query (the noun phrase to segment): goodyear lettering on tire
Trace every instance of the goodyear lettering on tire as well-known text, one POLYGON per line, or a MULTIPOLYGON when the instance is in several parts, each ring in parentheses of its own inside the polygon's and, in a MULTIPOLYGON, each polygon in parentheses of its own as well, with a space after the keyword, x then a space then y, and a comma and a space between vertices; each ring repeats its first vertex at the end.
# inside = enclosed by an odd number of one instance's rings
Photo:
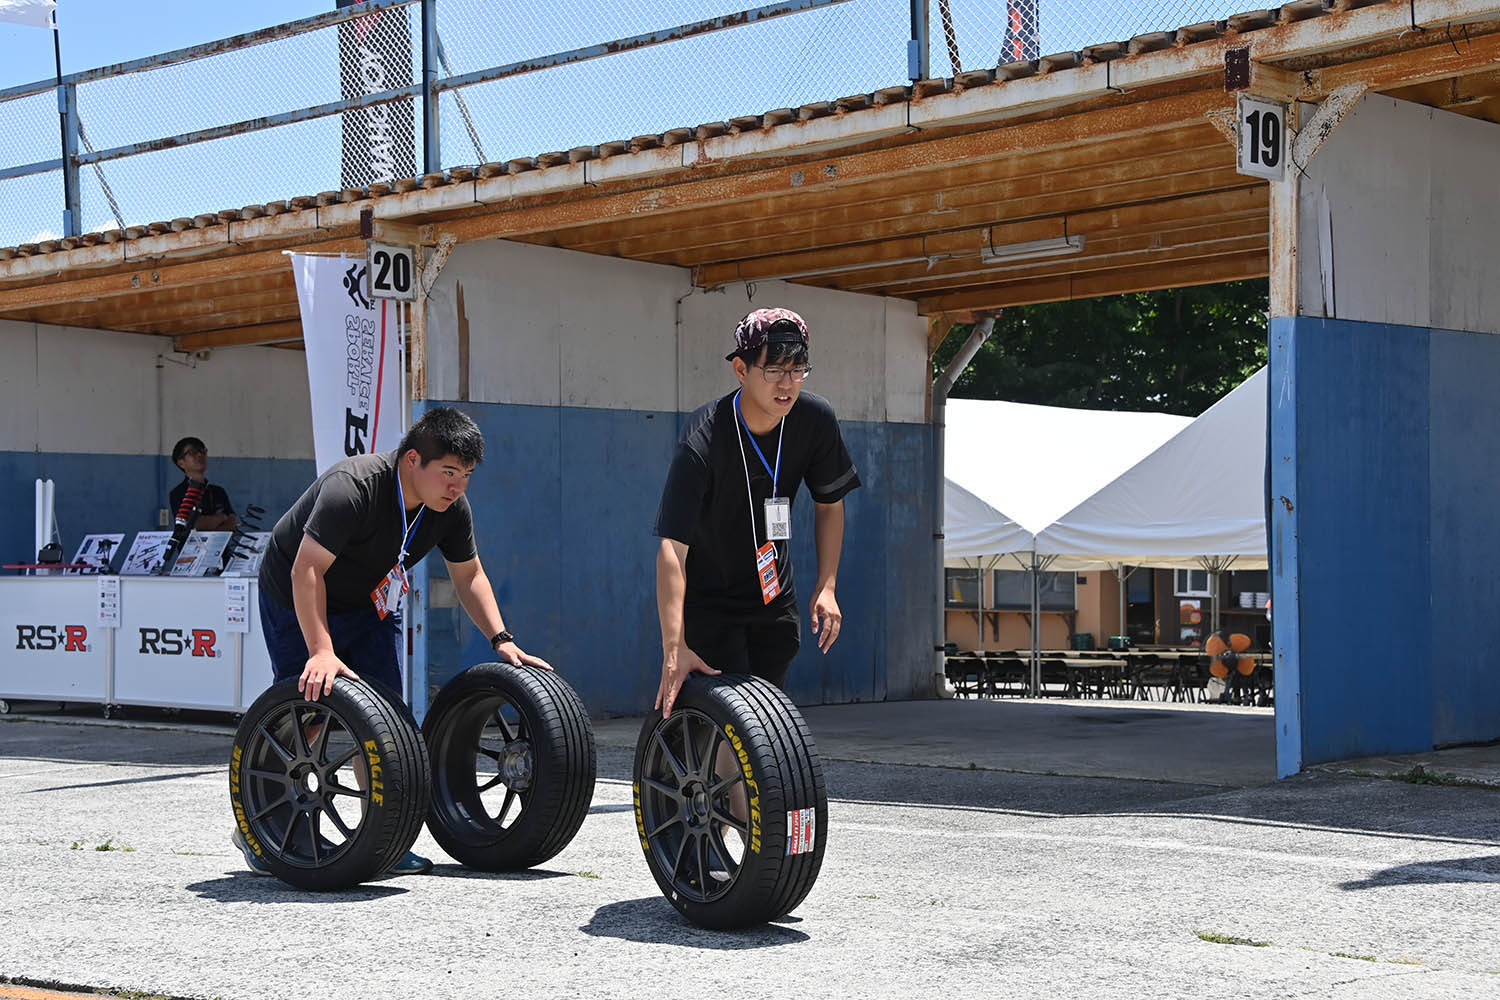
POLYGON ((750 849, 758 855, 761 851, 761 815, 759 789, 755 779, 747 750, 732 724, 726 724, 724 729, 738 757, 743 772, 749 799, 750 827, 750 849))
POLYGON ((246 843, 257 857, 263 854, 262 847, 251 831, 241 800, 241 770, 243 751, 240 746, 235 745, 232 750, 230 773, 231 792, 236 824, 246 843))
POLYGON ((639 782, 632 781, 634 811, 638 834, 643 851, 649 852, 649 845, 644 822, 639 782))

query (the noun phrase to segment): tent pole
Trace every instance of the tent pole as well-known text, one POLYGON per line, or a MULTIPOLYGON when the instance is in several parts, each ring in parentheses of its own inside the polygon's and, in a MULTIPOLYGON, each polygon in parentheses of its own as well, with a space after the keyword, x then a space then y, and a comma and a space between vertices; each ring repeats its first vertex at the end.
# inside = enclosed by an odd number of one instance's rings
MULTIPOLYGON (((936 573, 933 645, 933 694, 940 698, 950 698, 954 696, 945 674, 946 616, 946 586, 944 541, 945 513, 945 413, 947 396, 959 377, 992 331, 997 313, 983 317, 974 326, 970 336, 946 368, 937 376, 932 388, 932 420, 934 465, 933 514, 936 573)), ((981 641, 982 637, 982 614, 981 610, 981 641)))
POLYGON ((1031 553, 1031 564, 1029 569, 1031 616, 1031 697, 1041 697, 1040 660, 1041 626, 1041 602, 1039 588, 1039 563, 1034 548, 1031 553))
MULTIPOLYGON (((1123 564, 1119 564, 1115 570, 1118 586, 1119 624, 1117 634, 1121 636, 1126 636, 1126 589, 1130 568, 1123 564)), ((1106 648, 1110 645, 1106 639, 1106 648)))

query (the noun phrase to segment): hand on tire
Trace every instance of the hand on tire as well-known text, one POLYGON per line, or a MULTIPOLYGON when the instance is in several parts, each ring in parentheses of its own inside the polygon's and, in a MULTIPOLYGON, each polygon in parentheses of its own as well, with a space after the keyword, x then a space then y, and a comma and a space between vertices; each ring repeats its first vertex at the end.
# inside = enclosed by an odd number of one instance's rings
POLYGON ((719 675, 720 671, 709 666, 695 653, 684 644, 678 646, 677 655, 664 657, 662 669, 662 678, 653 708, 661 709, 664 718, 670 715, 672 707, 676 700, 679 692, 689 673, 697 672, 709 675, 719 675))
POLYGON ((500 661, 515 666, 529 666, 550 671, 555 670, 547 661, 541 658, 524 652, 513 641, 502 643, 495 647, 495 651, 500 661))
POLYGON ((359 676, 345 664, 331 650, 313 655, 308 661, 298 681, 298 691, 311 701, 317 701, 320 695, 328 695, 332 690, 334 680, 341 675, 359 680, 359 676))

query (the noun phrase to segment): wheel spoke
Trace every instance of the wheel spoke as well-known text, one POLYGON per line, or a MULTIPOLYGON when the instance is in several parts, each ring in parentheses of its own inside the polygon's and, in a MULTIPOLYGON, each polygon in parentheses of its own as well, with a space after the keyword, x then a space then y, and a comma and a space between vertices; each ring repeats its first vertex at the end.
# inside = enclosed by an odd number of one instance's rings
POLYGON ((708 834, 700 832, 697 837, 695 856, 698 867, 698 883, 701 890, 706 893, 709 889, 708 834))
POLYGON ((681 872, 682 862, 688 846, 690 842, 693 838, 691 834, 685 833, 679 844, 672 871, 672 877, 675 881, 681 872))
POLYGON ((666 742, 659 728, 654 734, 656 743, 680 782, 688 776, 687 770, 666 742))
POLYGON ((507 814, 510 808, 517 797, 517 793, 513 790, 507 789, 506 797, 498 814, 495 818, 496 825, 503 826, 507 814))
MULTIPOLYGON (((294 752, 283 745, 277 737, 275 737, 263 722, 257 729, 285 763, 292 763, 296 758, 294 752)), ((295 727, 295 714, 294 716, 294 729, 295 727)))
POLYGON ((504 780, 504 776, 497 773, 493 779, 478 787, 477 791, 482 793, 494 787, 499 784, 504 780))
POLYGON ((714 809, 711 813, 711 821, 720 824, 727 825, 738 832, 745 840, 749 841, 749 822, 738 820, 730 814, 714 809))
POLYGON ((309 721, 305 721, 302 711, 294 710, 293 714, 294 724, 293 729, 297 744, 297 750, 301 758, 307 759, 311 757, 311 750, 308 743, 307 734, 307 729, 314 725, 318 715, 317 710, 312 710, 309 721))
POLYGON ((308 824, 312 834, 310 840, 310 849, 314 865, 321 863, 320 850, 320 843, 321 839, 320 826, 318 819, 319 814, 309 814, 308 824))
POLYGON ((287 846, 291 839, 292 833, 298 818, 302 815, 300 812, 294 811, 283 832, 278 849, 278 853, 285 854, 287 846))
POLYGON ((282 784, 284 785, 289 783, 289 779, 286 772, 275 772, 262 769, 250 768, 245 771, 247 775, 282 784))
POLYGON ((647 833, 648 840, 654 840, 666 830, 676 825, 682 824, 683 820, 681 816, 672 816, 647 833))
POLYGON ((255 822, 261 819, 268 814, 288 801, 289 796, 285 794, 266 805, 253 815, 249 817, 249 822, 255 822))
POLYGON ((515 738, 509 725, 504 718, 500 708, 494 712, 493 717, 499 728, 506 743, 512 742, 515 738))
POLYGON ((667 784, 649 776, 643 776, 643 781, 648 785, 677 801, 681 800, 682 796, 679 788, 667 784))
POLYGON ((477 752, 493 760, 498 764, 502 751, 486 747, 481 743, 476 746, 477 752))
POLYGON ((711 786, 706 789, 711 798, 716 798, 725 794, 735 785, 743 781, 743 775, 737 772, 735 774, 722 778, 711 786))
POLYGON ((691 731, 692 715, 684 714, 681 725, 686 759, 685 764, 688 773, 695 776, 701 773, 703 763, 698 759, 697 751, 691 731))
POLYGON ((353 832, 345 823, 342 818, 333 806, 331 800, 325 796, 324 804, 325 810, 325 814, 342 835, 348 840, 353 839, 353 832))
POLYGON ((328 795, 342 795, 364 799, 367 793, 357 788, 351 788, 340 783, 330 780, 325 787, 328 795))
POLYGON ((710 829, 711 844, 726 873, 732 877, 738 870, 740 866, 739 860, 735 859, 724 840, 719 827, 715 824, 710 829))
POLYGON ((315 749, 312 755, 314 759, 320 763, 324 763, 326 758, 328 739, 330 732, 333 727, 333 719, 331 714, 325 713, 324 723, 318 735, 315 749))
POLYGON ((337 761, 331 762, 326 765, 327 769, 330 773, 336 772, 360 754, 360 746, 355 746, 342 755, 337 761))

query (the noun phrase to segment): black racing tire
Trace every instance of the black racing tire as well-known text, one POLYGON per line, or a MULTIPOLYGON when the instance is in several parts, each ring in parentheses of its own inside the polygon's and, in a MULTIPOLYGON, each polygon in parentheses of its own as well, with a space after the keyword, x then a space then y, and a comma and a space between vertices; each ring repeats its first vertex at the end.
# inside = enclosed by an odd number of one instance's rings
POLYGON ((789 913, 805 899, 820 871, 827 839, 827 795, 812 733, 791 700, 770 682, 748 675, 689 676, 666 720, 657 711, 645 720, 637 745, 633 775, 633 797, 638 837, 649 868, 663 894, 689 921, 710 929, 735 929, 764 923, 789 913), (738 769, 726 776, 714 767, 723 746, 738 769), (746 820, 735 819, 733 801, 743 789, 746 820))
POLYGON ((405 705, 389 691, 343 676, 316 702, 305 700, 293 678, 271 685, 247 710, 236 731, 229 767, 230 795, 236 826, 251 851, 281 880, 300 889, 320 891, 346 889, 385 874, 413 845, 426 812, 428 771, 422 736, 405 705))
POLYGON ((592 799, 597 771, 596 743, 590 719, 577 693, 554 671, 486 662, 472 667, 450 680, 439 692, 426 714, 423 729, 431 754, 429 830, 445 852, 465 866, 486 871, 514 871, 536 866, 561 852, 579 831, 592 799))

